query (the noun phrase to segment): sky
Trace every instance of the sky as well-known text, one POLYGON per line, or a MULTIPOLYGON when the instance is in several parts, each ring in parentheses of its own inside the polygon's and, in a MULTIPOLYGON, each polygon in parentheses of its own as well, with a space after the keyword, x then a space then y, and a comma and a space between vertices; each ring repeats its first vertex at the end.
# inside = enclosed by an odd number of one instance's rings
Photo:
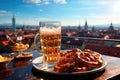
POLYGON ((9 23, 11 23, 11 20, 14 14, 16 19, 16 24, 31 25, 39 25, 39 22, 42 21, 61 21, 61 23, 63 26, 74 25, 84 25, 87 19, 88 25, 95 25, 110 24, 111 22, 114 24, 120 24, 120 0, 0 0, 0 24, 9 23))

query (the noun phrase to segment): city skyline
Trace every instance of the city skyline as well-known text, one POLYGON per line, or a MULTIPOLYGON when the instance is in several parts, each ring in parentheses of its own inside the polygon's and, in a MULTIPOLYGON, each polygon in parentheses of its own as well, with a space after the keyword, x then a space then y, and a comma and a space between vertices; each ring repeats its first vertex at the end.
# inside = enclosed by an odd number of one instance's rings
POLYGON ((91 0, 93 1, 89 0, 13 0, 15 1, 9 0, 0 0, 0 24, 9 23, 11 23, 11 20, 14 14, 16 19, 16 24, 33 25, 39 25, 39 21, 51 21, 49 20, 57 21, 61 21, 63 26, 64 24, 65 26, 70 25, 75 25, 75 26, 79 24, 81 25, 85 25, 84 24, 87 19, 88 25, 95 25, 110 24, 111 22, 114 24, 120 24, 120 15, 119 17, 120 12, 119 7, 120 9, 120 1, 118 0, 91 0))

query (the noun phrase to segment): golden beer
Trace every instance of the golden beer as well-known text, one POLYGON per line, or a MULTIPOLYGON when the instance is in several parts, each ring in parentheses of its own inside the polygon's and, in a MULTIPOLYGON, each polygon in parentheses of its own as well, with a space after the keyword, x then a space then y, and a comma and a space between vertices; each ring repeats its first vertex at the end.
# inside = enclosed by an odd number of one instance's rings
POLYGON ((58 60, 61 44, 61 28, 47 28, 41 27, 40 30, 40 39, 42 51, 44 58, 44 62, 49 64, 50 63, 54 63, 58 60))

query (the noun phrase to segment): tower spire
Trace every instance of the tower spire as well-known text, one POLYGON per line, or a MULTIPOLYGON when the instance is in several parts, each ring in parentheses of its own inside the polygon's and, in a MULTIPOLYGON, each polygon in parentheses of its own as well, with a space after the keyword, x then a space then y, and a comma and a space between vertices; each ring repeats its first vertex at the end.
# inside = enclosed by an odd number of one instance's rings
POLYGON ((12 22, 12 30, 15 31, 16 31, 16 24, 15 15, 13 13, 12 22))
POLYGON ((112 21, 110 25, 111 26, 113 26, 112 21))
POLYGON ((88 26, 87 21, 86 19, 84 29, 85 30, 87 31, 88 30, 88 26))
POLYGON ((114 29, 112 22, 111 21, 109 28, 110 31, 113 31, 114 29))
POLYGON ((81 28, 80 23, 79 21, 78 29, 80 32, 81 28))

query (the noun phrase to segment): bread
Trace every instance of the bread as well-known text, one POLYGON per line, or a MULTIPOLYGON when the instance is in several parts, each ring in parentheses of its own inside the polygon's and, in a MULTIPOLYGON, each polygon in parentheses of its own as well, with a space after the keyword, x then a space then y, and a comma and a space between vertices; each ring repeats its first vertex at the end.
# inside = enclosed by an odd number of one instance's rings
POLYGON ((100 54, 97 52, 96 52, 89 50, 84 50, 84 51, 80 53, 75 55, 76 58, 75 59, 76 62, 84 65, 88 67, 95 68, 100 67, 102 64, 102 58, 101 54, 100 54))
POLYGON ((102 64, 102 55, 100 53, 93 51, 89 49, 86 49, 82 51, 80 49, 76 48, 74 49, 65 51, 60 53, 60 58, 59 60, 54 67, 54 71, 57 72, 70 72, 68 71, 75 72, 79 72, 88 71, 88 70, 100 67, 102 64))
POLYGON ((60 58, 59 62, 54 66, 54 71, 57 72, 64 72, 72 70, 74 67, 74 62, 72 58, 68 58, 62 57, 64 58, 60 58))

